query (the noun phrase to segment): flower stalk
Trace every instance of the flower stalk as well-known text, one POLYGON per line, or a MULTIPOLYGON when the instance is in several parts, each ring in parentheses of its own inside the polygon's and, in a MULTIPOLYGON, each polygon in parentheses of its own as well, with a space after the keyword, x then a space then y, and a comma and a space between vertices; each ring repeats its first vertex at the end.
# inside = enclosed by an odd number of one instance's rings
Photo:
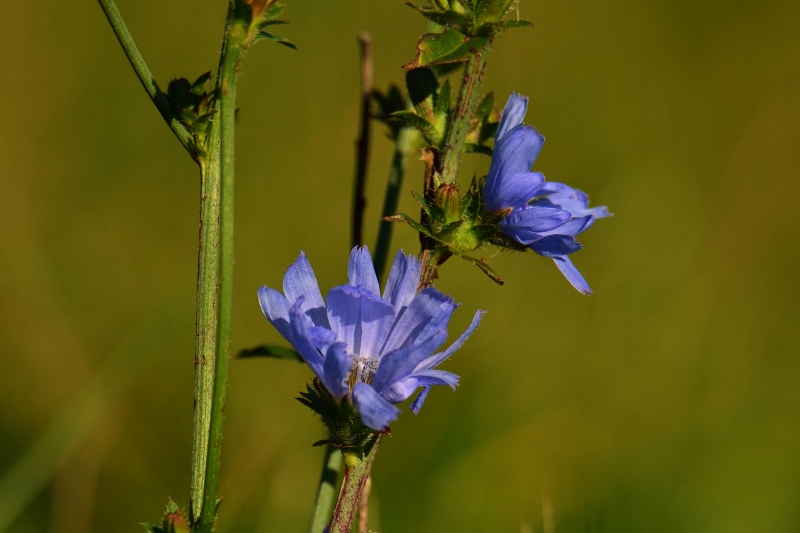
POLYGON ((329 528, 329 533, 350 533, 352 529, 354 516, 359 507, 363 490, 369 477, 373 463, 379 447, 382 435, 379 434, 373 446, 366 455, 362 455, 361 451, 355 452, 343 452, 345 465, 344 477, 340 494, 329 528))
POLYGON ((337 484, 344 462, 343 456, 339 449, 332 444, 328 444, 326 448, 324 462, 311 523, 308 533, 323 533, 328 525, 331 517, 336 499, 336 492, 337 484))

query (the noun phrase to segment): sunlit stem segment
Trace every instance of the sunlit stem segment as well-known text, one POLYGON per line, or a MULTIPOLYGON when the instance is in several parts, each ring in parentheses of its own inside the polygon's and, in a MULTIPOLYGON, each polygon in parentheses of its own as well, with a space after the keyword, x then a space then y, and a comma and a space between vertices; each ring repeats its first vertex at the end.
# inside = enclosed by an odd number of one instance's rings
POLYGON ((191 134, 178 119, 166 98, 153 77, 132 38, 113 0, 98 0, 122 48, 142 85, 156 107, 184 148, 196 159, 196 155, 191 134))
POLYGON ((205 476, 216 362, 217 316, 217 287, 219 272, 220 216, 220 125, 218 120, 211 122, 206 154, 199 159, 201 171, 201 208, 199 236, 197 298, 196 307, 196 335, 193 432, 192 455, 192 472, 190 494, 190 518, 192 522, 197 520, 201 508, 205 476))
POLYGON ((444 183, 453 185, 456 181, 458 168, 460 163, 469 125, 480 97, 480 87, 482 83, 488 55, 492 44, 488 44, 484 49, 470 59, 464 69, 464 73, 450 127, 448 131, 442 155, 442 164, 441 177, 444 183))
POLYGON ((370 451, 365 456, 360 453, 348 452, 344 453, 345 466, 342 486, 329 528, 329 533, 351 533, 355 514, 358 509, 364 487, 370 474, 373 462, 380 444, 381 435, 379 435, 370 451))
POLYGON ((233 208, 234 176, 234 136, 236 105, 236 81, 239 62, 245 51, 245 45, 250 24, 234 17, 234 3, 231 1, 221 57, 217 87, 220 113, 220 257, 219 302, 216 363, 203 499, 198 530, 204 532, 212 531, 216 514, 223 426, 229 362, 232 316, 233 276, 233 208))
POLYGON ((342 454, 339 449, 328 443, 326 450, 321 477, 315 503, 314 513, 312 519, 309 529, 309 533, 323 533, 328 525, 331 517, 336 499, 336 490, 338 486, 339 477, 344 463, 344 459, 342 454))
MULTIPOLYGON (((381 218, 396 215, 403 180, 407 162, 415 134, 411 128, 401 128, 397 135, 382 211, 381 218)), ((389 257, 390 244, 395 223, 382 220, 380 222, 374 257, 375 269, 379 280, 383 277, 389 257)))

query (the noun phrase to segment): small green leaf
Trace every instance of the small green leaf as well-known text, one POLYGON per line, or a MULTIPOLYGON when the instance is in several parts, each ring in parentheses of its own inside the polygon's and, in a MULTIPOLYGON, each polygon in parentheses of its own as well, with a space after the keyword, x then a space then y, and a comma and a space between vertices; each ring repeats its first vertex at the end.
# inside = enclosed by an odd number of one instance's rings
POLYGON ((411 2, 404 2, 409 6, 416 10, 426 18, 431 21, 441 26, 456 28, 460 30, 465 31, 474 26, 474 18, 469 14, 460 14, 447 8, 438 7, 439 9, 432 6, 418 6, 411 2))
POLYGON ((479 24, 490 23, 497 23, 502 21, 514 0, 479 0, 476 7, 477 15, 479 24))
POLYGON ((402 213, 393 216, 387 217, 382 218, 382 220, 393 222, 404 222, 409 224, 413 228, 420 233, 430 238, 438 241, 438 239, 426 228, 421 224, 417 222, 407 215, 402 213))
POLYGON ((489 40, 485 37, 477 37, 471 38, 453 29, 448 28, 442 34, 431 33, 424 35, 420 40, 417 46, 417 54, 414 60, 403 67, 407 69, 414 69, 429 65, 464 62, 483 51, 489 40))
POLYGON ((509 21, 503 21, 500 26, 507 29, 531 27, 535 26, 529 21, 525 20, 513 20, 509 21))
POLYGON ((421 207, 430 218, 431 215, 431 204, 423 197, 414 191, 411 191, 411 193, 414 198, 421 207))
POLYGON ((190 91, 196 96, 202 96, 205 89, 206 84, 211 80, 213 72, 209 71, 198 77, 196 81, 192 85, 190 91))
POLYGON ((268 357, 279 359, 291 360, 300 362, 304 362, 302 358, 295 350, 275 345, 264 345, 253 348, 241 350, 237 356, 239 358, 268 357))
POLYGON ((141 524, 145 530, 149 533, 163 533, 163 529, 159 527, 149 523, 141 523, 141 524))
POLYGON ((406 75, 406 83, 411 101, 420 116, 425 117, 429 122, 434 120, 433 104, 439 85, 436 77, 430 69, 426 68, 421 68, 408 71, 406 75))
POLYGON ((492 280, 500 285, 504 285, 504 282, 490 266, 482 259, 477 259, 463 254, 455 250, 450 250, 453 254, 475 265, 479 268, 492 280))
POLYGON ((390 115, 392 119, 397 121, 406 126, 416 129, 424 134, 434 129, 433 125, 423 118, 414 113, 406 111, 397 111, 390 115))
POLYGON ((287 39, 264 31, 259 31, 256 35, 253 40, 254 43, 260 40, 268 40, 273 41, 290 48, 296 50, 296 46, 287 39))

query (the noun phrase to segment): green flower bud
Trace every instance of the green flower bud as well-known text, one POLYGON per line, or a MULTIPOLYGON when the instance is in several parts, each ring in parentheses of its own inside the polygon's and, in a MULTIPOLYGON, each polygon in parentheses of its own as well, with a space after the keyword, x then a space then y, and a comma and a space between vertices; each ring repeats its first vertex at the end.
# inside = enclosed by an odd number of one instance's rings
POLYGON ((461 211, 460 194, 458 189, 455 185, 447 184, 442 184, 435 193, 435 203, 442 208, 444 215, 444 222, 447 224, 459 220, 461 216, 461 211))

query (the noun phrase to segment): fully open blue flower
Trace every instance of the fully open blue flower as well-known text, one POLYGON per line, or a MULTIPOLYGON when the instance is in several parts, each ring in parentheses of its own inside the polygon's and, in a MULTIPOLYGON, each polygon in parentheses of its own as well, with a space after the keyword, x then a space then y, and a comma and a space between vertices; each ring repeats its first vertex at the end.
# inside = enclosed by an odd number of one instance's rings
POLYGON ((596 219, 611 216, 606 207, 589 208, 587 194, 560 183, 546 181, 540 172, 531 172, 531 168, 544 143, 544 137, 532 127, 523 124, 528 102, 528 98, 512 93, 503 111, 495 139, 495 146, 489 172, 484 184, 484 207, 487 212, 511 208, 511 212, 499 224, 500 230, 516 241, 527 246, 540 255, 552 258, 563 274, 578 291, 588 295, 592 292, 585 280, 567 256, 580 249, 576 236, 589 228, 596 219))
POLYGON ((283 281, 283 294, 269 287, 261 287, 258 292, 261 308, 268 320, 297 351, 330 393, 338 400, 348 397, 359 413, 363 423, 372 429, 382 430, 400 414, 394 405, 407 399, 420 387, 425 387, 410 407, 415 414, 419 411, 432 385, 457 386, 459 376, 435 368, 458 350, 478 326, 484 312, 478 311, 467 330, 446 350, 436 353, 446 339, 449 320, 457 305, 451 298, 430 287, 417 292, 421 266, 417 259, 400 251, 395 259, 382 295, 370 255, 367 247, 355 247, 351 254, 348 267, 348 284, 333 287, 324 302, 312 267, 303 253, 288 270, 283 281))

